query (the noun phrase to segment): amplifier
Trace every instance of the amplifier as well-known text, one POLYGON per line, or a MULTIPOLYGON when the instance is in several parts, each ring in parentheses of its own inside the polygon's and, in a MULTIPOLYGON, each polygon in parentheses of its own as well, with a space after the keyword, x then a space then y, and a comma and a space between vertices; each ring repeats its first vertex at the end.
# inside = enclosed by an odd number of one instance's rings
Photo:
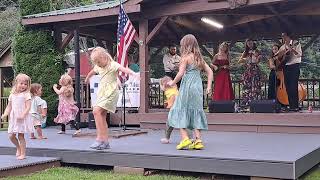
POLYGON ((277 100, 252 100, 250 104, 250 112, 253 113, 276 113, 280 112, 280 105, 275 101, 277 100))
POLYGON ((235 111, 235 102, 233 101, 210 101, 208 105, 209 107, 209 112, 212 113, 234 113, 235 111))

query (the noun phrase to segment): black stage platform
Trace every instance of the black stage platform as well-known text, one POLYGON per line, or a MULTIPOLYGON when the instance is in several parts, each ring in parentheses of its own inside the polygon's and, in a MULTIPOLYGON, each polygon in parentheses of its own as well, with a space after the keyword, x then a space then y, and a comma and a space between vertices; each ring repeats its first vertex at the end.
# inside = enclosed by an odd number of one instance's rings
MULTIPOLYGON (((103 151, 96 151, 89 148, 95 137, 91 136, 83 136, 72 138, 73 131, 68 131, 66 135, 56 135, 57 129, 52 128, 44 130, 44 134, 49 138, 46 140, 27 140, 27 156, 52 157, 56 157, 61 158, 61 162, 100 165, 114 166, 135 167, 153 169, 172 170, 235 175, 239 175, 255 177, 264 177, 284 179, 296 179, 320 162, 320 135, 314 134, 296 134, 274 133, 231 132, 218 132, 210 131, 202 133, 206 148, 200 151, 179 151, 174 148, 179 140, 178 131, 174 132, 171 144, 160 144, 160 139, 163 135, 163 131, 155 131, 151 130, 146 134, 115 139, 111 139, 111 149, 103 151)), ((7 132, 0 132, 0 154, 4 155, 13 154, 15 151, 7 136, 7 132)), ((83 134, 87 133, 92 130, 83 129, 83 134)))

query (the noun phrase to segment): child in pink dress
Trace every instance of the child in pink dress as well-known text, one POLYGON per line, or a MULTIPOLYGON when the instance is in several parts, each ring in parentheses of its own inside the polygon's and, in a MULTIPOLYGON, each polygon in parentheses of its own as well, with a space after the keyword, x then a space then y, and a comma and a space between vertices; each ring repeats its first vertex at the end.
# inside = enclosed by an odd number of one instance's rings
POLYGON ((18 160, 26 159, 26 142, 24 136, 25 133, 30 133, 34 132, 33 122, 30 114, 29 113, 31 105, 31 101, 30 88, 31 81, 30 77, 25 74, 20 73, 16 76, 12 90, 10 95, 8 104, 2 116, 1 117, 2 119, 9 115, 9 125, 8 129, 9 137, 11 141, 17 148, 16 152, 16 156, 18 160), (17 139, 16 134, 19 134, 17 139))
POLYGON ((58 132, 58 134, 65 134, 65 126, 70 123, 72 125, 71 126, 75 127, 76 131, 73 135, 78 135, 81 131, 78 125, 74 121, 79 110, 79 108, 75 105, 76 103, 73 96, 74 90, 72 84, 72 78, 67 74, 63 74, 65 75, 62 75, 59 81, 59 85, 62 87, 59 90, 56 83, 53 86, 54 91, 59 95, 58 116, 53 121, 59 124, 61 124, 61 131, 58 132))

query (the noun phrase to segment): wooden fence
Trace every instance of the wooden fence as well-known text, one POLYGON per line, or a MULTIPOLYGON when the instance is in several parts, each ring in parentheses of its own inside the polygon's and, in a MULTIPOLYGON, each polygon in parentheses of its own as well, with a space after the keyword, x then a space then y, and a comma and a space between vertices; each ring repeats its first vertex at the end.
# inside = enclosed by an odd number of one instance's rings
MULTIPOLYGON (((300 106, 305 109, 311 106, 318 109, 320 108, 320 79, 300 79, 299 81, 304 84, 307 90, 307 96, 304 101, 300 103, 300 106)), ((164 95, 163 91, 161 91, 159 83, 150 83, 149 88, 150 88, 149 95, 149 102, 150 108, 164 108, 164 95)), ((81 92, 80 99, 81 97, 81 112, 86 112, 91 110, 90 93, 90 87, 81 80, 80 88, 81 92)), ((242 88, 243 86, 242 81, 232 81, 236 104, 240 104, 242 100, 242 88)), ((263 93, 262 99, 267 99, 268 89, 268 82, 264 80, 262 88, 262 95, 263 93)), ((0 108, 1 114, 3 113, 8 102, 8 97, 1 97, 0 108)), ((204 99, 203 103, 205 108, 207 108, 208 101, 212 98, 204 95, 204 99)), ((0 120, 0 128, 6 127, 8 123, 7 120, 0 120)), ((203 82, 204 86, 204 91, 206 88, 206 82, 203 82)))

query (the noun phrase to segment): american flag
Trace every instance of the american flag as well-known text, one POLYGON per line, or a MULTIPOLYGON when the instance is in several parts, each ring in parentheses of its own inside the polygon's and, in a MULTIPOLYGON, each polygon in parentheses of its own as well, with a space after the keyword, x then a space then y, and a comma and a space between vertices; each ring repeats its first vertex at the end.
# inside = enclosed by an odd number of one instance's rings
MULTIPOLYGON (((118 63, 125 67, 128 67, 128 63, 127 52, 136 35, 137 34, 135 29, 132 24, 124 10, 122 3, 120 3, 120 8, 118 20, 117 40, 117 51, 118 63)), ((123 72, 119 72, 119 77, 121 81, 122 82, 123 82, 127 79, 127 75, 123 72)))

